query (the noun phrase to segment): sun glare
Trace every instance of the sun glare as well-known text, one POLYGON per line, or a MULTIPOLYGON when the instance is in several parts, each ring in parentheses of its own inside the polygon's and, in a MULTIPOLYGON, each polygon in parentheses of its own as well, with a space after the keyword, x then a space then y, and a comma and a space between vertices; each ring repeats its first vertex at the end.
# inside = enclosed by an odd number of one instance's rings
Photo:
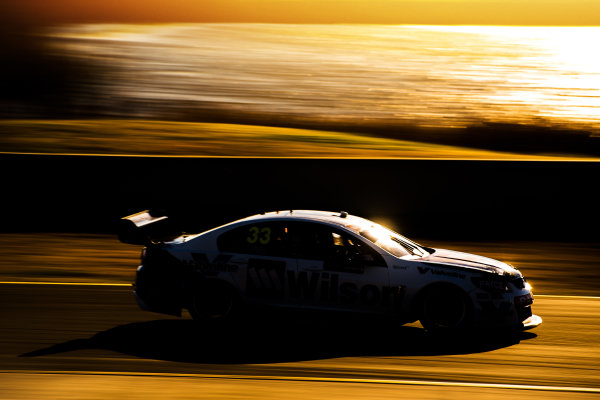
MULTIPOLYGON (((503 42, 508 46, 517 44, 521 52, 513 54, 520 63, 529 60, 531 64, 518 69, 504 72, 505 79, 516 86, 523 85, 523 89, 488 94, 486 97, 495 101, 527 105, 544 104, 543 111, 536 114, 545 118, 568 118, 573 121, 596 123, 600 117, 600 53, 594 50, 598 27, 537 27, 519 26, 515 27, 503 26, 422 26, 419 28, 439 32, 449 32, 476 35, 480 38, 488 37, 503 42), (537 90, 531 90, 532 81, 536 83, 537 90)), ((497 70, 497 75, 503 75, 502 70, 497 70)))

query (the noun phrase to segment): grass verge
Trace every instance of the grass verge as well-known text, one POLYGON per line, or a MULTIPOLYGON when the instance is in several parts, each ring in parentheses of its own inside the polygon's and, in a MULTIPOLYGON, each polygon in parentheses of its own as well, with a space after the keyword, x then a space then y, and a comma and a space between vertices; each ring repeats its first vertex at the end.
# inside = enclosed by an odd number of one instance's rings
POLYGON ((278 157, 373 158, 497 159, 508 160, 520 159, 547 160, 573 159, 573 157, 553 155, 526 155, 516 153, 474 149, 470 148, 377 137, 362 134, 302 129, 230 124, 140 120, 4 120, 0 121, 0 150, 7 153, 87 154, 218 157, 278 157))

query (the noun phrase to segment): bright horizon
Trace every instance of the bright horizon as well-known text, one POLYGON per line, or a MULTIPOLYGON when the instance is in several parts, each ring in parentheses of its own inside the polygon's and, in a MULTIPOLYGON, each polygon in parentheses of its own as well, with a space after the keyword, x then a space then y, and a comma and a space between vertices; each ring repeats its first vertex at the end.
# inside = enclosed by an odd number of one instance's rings
POLYGON ((200 2, 196 0, 83 0, 3 0, 4 15, 12 15, 24 22, 37 23, 80 23, 103 22, 144 23, 186 22, 254 22, 277 23, 345 23, 390 24, 460 25, 501 25, 600 26, 600 2, 596 0, 530 0, 526 2, 519 0, 204 0, 200 2))

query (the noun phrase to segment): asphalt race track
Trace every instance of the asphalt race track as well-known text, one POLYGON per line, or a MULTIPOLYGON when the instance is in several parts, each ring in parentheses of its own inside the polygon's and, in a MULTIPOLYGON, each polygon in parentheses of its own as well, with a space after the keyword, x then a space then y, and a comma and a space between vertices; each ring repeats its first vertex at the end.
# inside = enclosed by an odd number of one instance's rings
POLYGON ((420 399, 455 398, 492 398, 508 396, 526 396, 530 398, 600 398, 600 297, 537 296, 533 311, 544 317, 544 325, 522 334, 520 343, 515 344, 496 339, 485 340, 433 339, 425 336, 418 324, 402 326, 344 324, 340 326, 329 321, 297 320, 282 325, 257 321, 234 329, 197 326, 191 320, 165 317, 139 310, 127 285, 0 284, 1 321, 0 336, 0 399, 89 399, 118 397, 124 399, 180 398, 416 398, 420 399))

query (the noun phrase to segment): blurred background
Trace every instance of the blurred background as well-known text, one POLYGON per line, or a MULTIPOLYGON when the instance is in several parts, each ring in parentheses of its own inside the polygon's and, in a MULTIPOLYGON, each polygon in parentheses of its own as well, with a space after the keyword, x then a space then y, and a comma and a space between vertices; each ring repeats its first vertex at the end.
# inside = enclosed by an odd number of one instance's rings
POLYGON ((232 0, 225 2, 162 1, 80 2, 62 1, 3 2, 0 65, 0 115, 3 133, 0 144, 7 151, 221 155, 289 155, 287 148, 297 146, 291 156, 318 156, 321 143, 332 146, 324 156, 400 157, 503 158, 513 153, 523 156, 597 157, 600 151, 600 57, 593 49, 600 32, 596 2, 583 1, 546 4, 541 1, 496 3, 485 1, 402 1, 380 0, 368 4, 355 0, 333 1, 232 0), (301 131, 274 130, 258 132, 248 126, 306 129, 301 131), (344 132, 343 136, 329 137, 322 131, 344 132), (464 148, 490 150, 497 153, 468 152, 464 148), (225 128, 206 123, 236 124, 225 128), (195 147, 199 139, 211 140, 195 147), (241 139, 244 146, 231 145, 241 139))

